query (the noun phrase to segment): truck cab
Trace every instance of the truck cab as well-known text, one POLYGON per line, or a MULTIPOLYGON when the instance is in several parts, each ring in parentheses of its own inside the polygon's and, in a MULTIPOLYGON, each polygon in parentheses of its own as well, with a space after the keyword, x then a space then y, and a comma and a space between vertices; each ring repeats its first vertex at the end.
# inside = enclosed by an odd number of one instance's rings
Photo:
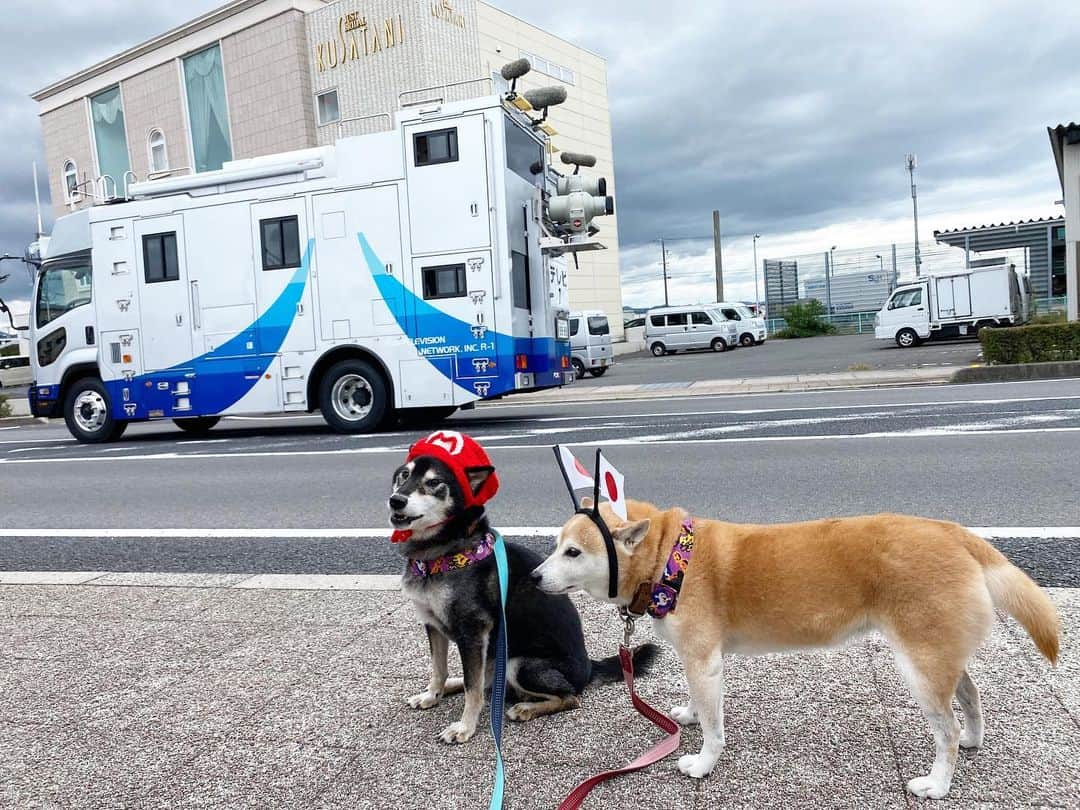
POLYGON ((875 335, 876 339, 894 340, 900 348, 910 348, 930 337, 930 319, 928 309, 928 289, 925 283, 897 287, 875 317, 875 335))
POLYGON ((570 313, 571 361, 577 378, 581 379, 587 373, 594 377, 601 377, 613 363, 613 351, 609 323, 606 315, 601 309, 570 313))

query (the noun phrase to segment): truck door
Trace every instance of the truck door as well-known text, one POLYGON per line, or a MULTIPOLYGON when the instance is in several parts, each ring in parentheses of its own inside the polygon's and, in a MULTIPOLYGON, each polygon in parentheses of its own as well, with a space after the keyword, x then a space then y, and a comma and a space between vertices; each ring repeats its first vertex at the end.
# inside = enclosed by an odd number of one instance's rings
POLYGON ((454 118, 452 123, 436 121, 405 126, 410 235, 413 254, 433 254, 472 248, 488 247, 491 241, 489 204, 489 171, 483 115, 454 118))
POLYGON ((187 262, 184 241, 183 217, 177 215, 136 220, 134 228, 137 241, 136 254, 138 269, 139 306, 144 370, 150 372, 184 365, 192 360, 191 308, 188 291, 187 262))
POLYGON ((257 348, 261 355, 314 350, 315 334, 310 277, 314 273, 313 252, 309 246, 309 229, 305 197, 255 204, 251 206, 252 241, 254 250, 258 320, 257 348))

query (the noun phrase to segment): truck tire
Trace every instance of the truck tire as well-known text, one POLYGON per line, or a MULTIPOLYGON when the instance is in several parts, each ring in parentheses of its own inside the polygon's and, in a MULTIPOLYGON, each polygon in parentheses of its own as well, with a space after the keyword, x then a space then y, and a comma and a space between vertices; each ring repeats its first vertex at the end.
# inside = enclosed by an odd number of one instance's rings
POLYGON ((107 390, 101 380, 95 377, 84 377, 75 381, 69 388, 64 399, 63 412, 65 422, 72 436, 80 442, 89 444, 110 442, 119 439, 126 429, 127 422, 115 419, 111 412, 111 401, 107 390))
POLYGON ((740 344, 744 347, 749 347, 755 345, 755 340, 753 335, 749 333, 744 333, 740 338, 740 344))
POLYGON ((711 342, 711 347, 712 351, 716 352, 721 353, 727 350, 728 344, 721 338, 716 338, 711 342))
POLYGON ((184 432, 193 435, 199 436, 206 435, 220 420, 220 416, 209 416, 207 417, 198 417, 178 419, 173 420, 175 425, 184 432))
POLYGON ((369 363, 359 359, 346 359, 335 364, 324 374, 319 386, 319 396, 320 408, 326 422, 337 432, 351 434, 373 432, 379 428, 387 414, 389 403, 388 385, 380 372, 369 363))
POLYGON ((589 374, 594 378, 598 378, 604 375, 607 371, 607 367, 597 367, 589 370, 589 374))
POLYGON ((582 379, 585 375, 585 367, 581 360, 573 357, 571 361, 575 374, 575 378, 578 380, 582 379))
POLYGON ((661 357, 667 354, 667 350, 664 344, 660 342, 655 342, 650 346, 650 350, 653 356, 657 357, 661 357))
POLYGON ((900 348, 910 348, 918 346, 921 342, 920 338, 914 330, 910 328, 903 328, 896 334, 895 341, 900 348))

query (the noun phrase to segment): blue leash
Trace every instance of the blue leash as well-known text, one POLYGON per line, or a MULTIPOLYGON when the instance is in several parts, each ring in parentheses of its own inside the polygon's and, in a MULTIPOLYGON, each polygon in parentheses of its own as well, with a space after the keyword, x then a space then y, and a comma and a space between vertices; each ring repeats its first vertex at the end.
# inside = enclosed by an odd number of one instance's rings
POLYGON ((496 751, 496 770, 489 810, 501 810, 503 804, 505 780, 503 759, 501 749, 501 740, 504 718, 506 683, 507 651, 506 618, 506 604, 509 581, 508 564, 505 545, 502 537, 498 532, 494 532, 495 541, 494 550, 500 589, 501 613, 501 622, 496 637, 496 652, 491 704, 491 729, 496 751))

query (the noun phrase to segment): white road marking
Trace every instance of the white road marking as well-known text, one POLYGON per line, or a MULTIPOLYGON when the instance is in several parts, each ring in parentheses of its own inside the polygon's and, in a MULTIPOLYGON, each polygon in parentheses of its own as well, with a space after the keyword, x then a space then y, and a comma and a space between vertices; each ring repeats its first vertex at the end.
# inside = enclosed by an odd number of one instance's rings
POLYGON ((401 575, 316 575, 265 574, 252 576, 230 587, 242 589, 330 590, 359 590, 363 591, 382 590, 400 590, 401 575))
MULTIPOLYGON (((876 432, 852 434, 823 434, 815 435, 671 439, 669 434, 661 434, 612 439, 602 439, 590 442, 564 442, 567 446, 612 447, 673 446, 783 442, 920 439, 950 437, 1016 436, 1043 433, 1070 433, 1080 431, 1080 427, 1049 427, 1005 429, 958 429, 949 427, 930 432, 926 429, 895 432, 876 432)), ((172 452, 136 455, 102 457, 0 458, 0 465, 112 462, 117 461, 181 461, 219 459, 346 456, 351 455, 398 455, 407 451, 407 446, 348 448, 327 450, 265 451, 240 451, 228 453, 182 453, 172 452)), ((489 452, 550 450, 549 443, 497 445, 488 447, 489 452)), ((522 438, 518 433, 494 436, 481 436, 488 441, 522 438)))
POLYGON ((78 571, 72 572, 22 571, 0 571, 0 585, 76 585, 85 584, 108 573, 99 571, 95 572, 78 571))
MULTIPOLYGON (((391 533, 390 528, 311 528, 273 529, 247 528, 148 528, 0 528, 0 538, 82 538, 105 539, 278 539, 388 539, 391 533)), ((1000 538, 1028 538, 1033 539, 1080 538, 1080 526, 1006 526, 982 527, 967 527, 974 533, 987 539, 1000 538)), ((554 537, 561 530, 561 526, 513 526, 497 528, 503 536, 510 538, 554 537)))

